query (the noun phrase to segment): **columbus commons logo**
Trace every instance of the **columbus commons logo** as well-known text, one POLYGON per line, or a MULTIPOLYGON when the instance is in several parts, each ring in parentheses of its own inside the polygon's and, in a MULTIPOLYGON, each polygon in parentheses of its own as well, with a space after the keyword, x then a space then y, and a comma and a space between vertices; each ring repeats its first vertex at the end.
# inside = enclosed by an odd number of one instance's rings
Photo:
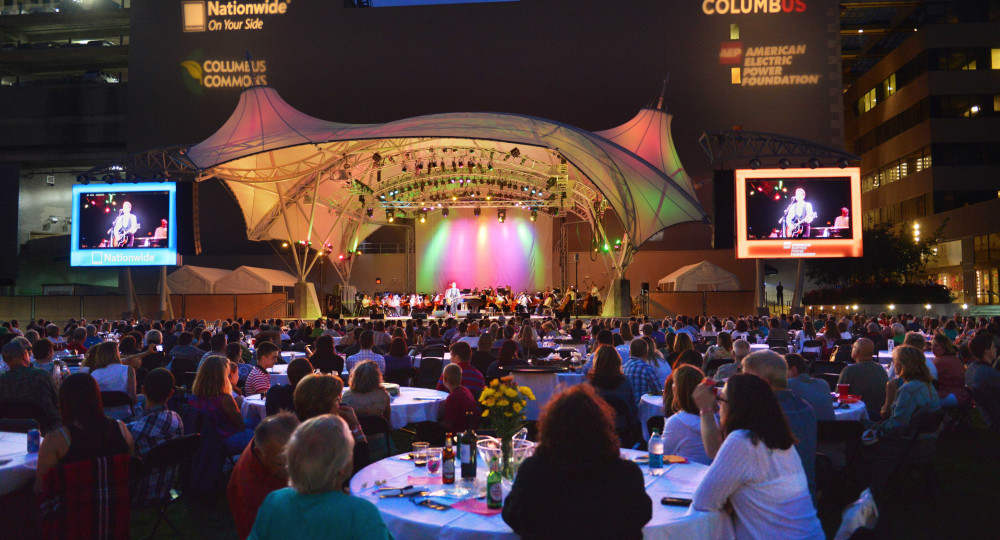
POLYGON ((207 89, 245 88, 250 86, 267 84, 267 64, 265 60, 243 59, 204 59, 201 50, 196 50, 185 60, 180 63, 181 75, 186 87, 193 93, 200 95, 207 89))

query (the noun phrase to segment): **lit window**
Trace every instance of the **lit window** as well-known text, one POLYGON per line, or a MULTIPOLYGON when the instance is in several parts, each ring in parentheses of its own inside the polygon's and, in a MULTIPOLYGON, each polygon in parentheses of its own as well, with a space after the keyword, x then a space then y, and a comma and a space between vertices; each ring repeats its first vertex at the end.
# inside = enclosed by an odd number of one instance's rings
POLYGON ((991 50, 992 65, 992 69, 1000 69, 1000 48, 995 48, 991 50))
POLYGON ((741 84, 741 71, 739 67, 731 68, 731 84, 741 84))
POLYGON ((730 23, 730 40, 736 40, 740 39, 740 29, 738 23, 730 23))

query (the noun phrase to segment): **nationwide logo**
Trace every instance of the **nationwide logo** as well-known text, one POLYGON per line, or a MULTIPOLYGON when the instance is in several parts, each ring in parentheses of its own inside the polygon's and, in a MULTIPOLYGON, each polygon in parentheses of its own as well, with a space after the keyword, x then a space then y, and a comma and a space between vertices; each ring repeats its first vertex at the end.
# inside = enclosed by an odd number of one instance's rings
POLYGON ((186 86, 191 92, 200 95, 207 89, 245 88, 250 86, 267 84, 267 65, 266 60, 202 59, 202 51, 198 50, 192 53, 187 60, 180 63, 183 79, 186 86))
POLYGON ((233 0, 225 1, 185 0, 181 2, 183 17, 183 32, 230 31, 259 30, 263 28, 264 20, 257 16, 278 15, 285 14, 292 0, 268 0, 246 1, 233 0))

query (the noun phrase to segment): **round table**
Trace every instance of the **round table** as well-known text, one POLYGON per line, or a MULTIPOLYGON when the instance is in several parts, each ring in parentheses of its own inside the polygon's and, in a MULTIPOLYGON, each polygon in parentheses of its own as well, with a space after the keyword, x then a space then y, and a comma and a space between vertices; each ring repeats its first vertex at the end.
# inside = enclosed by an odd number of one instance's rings
MULTIPOLYGON (((397 429, 411 423, 437 420, 438 408, 448 394, 444 392, 429 389, 408 387, 401 387, 399 396, 391 397, 390 418, 390 424, 393 429, 397 429)), ((266 416, 265 399, 245 398, 241 407, 242 415, 247 422, 255 425, 266 416)))
MULTIPOLYGON (((646 426, 648 419, 654 416, 663 416, 663 398, 661 394, 656 396, 648 394, 642 396, 639 405, 639 412, 640 422, 642 426, 644 439, 648 439, 650 436, 646 426)), ((867 411, 864 402, 860 401, 849 405, 845 409, 834 407, 835 419, 839 421, 855 421, 868 419, 867 411)))
MULTIPOLYGON (((385 486, 404 486, 410 484, 408 476, 427 477, 426 468, 417 468, 410 462, 391 457, 365 467, 350 482, 351 493, 370 501, 378 508, 390 532, 397 538, 414 539, 518 539, 499 514, 487 516, 466 512, 455 508, 439 511, 418 506, 406 498, 379 499, 376 482, 386 481, 385 486)), ((645 539, 688 538, 730 539, 734 536, 732 522, 728 515, 718 512, 702 512, 683 507, 664 506, 658 501, 666 496, 690 498, 709 467, 694 463, 667 465, 660 476, 651 476, 646 466, 640 466, 644 474, 647 493, 651 500, 653 516, 643 529, 645 539)), ((477 485, 484 485, 488 470, 479 460, 477 485)), ((631 459, 640 456, 646 456, 645 452, 621 450, 623 457, 631 459)), ((433 499, 455 503, 457 499, 445 497, 435 497, 433 499)), ((442 485, 427 485, 428 490, 442 489, 442 485)), ((508 495, 509 489, 505 489, 504 496, 508 495)))
POLYGON ((23 433, 0 432, 0 483, 0 496, 11 493, 31 482, 35 477, 37 465, 37 454, 27 454, 27 435, 23 433))

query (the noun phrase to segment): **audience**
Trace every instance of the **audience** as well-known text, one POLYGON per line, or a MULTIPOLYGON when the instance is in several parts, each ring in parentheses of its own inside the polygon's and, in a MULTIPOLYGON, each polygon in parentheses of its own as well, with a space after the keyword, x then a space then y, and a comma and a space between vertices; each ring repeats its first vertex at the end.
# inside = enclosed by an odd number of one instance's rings
POLYGON ((249 537, 250 540, 261 540, 295 538, 304 540, 330 538, 332 534, 342 538, 367 539, 388 539, 392 538, 376 506, 363 499, 346 494, 343 485, 351 477, 354 440, 345 420, 332 414, 325 414, 306 421, 298 426, 287 443, 286 458, 290 486, 270 493, 261 506, 249 537))
POLYGON ((704 379, 704 373, 696 366, 683 365, 673 372, 671 379, 668 383, 672 385, 669 391, 664 389, 664 415, 666 419, 662 436, 664 443, 664 453, 670 455, 678 455, 693 462, 710 465, 713 459, 707 455, 701 435, 701 420, 698 408, 693 399, 693 392, 704 379), (667 403, 666 396, 668 392, 673 398, 667 403))
POLYGON ((956 350, 951 340, 946 334, 938 333, 932 339, 932 350, 934 357, 933 362, 938 374, 938 386, 937 391, 943 407, 954 407, 967 405, 971 397, 966 389, 966 368, 962 361, 958 358, 956 350))
POLYGON ((271 387, 269 370, 275 365, 280 357, 280 350, 277 346, 270 342, 258 343, 256 352, 257 354, 257 363, 251 370, 247 378, 245 385, 245 395, 248 396, 258 394, 264 395, 271 387))
POLYGON ((297 384, 306 376, 313 372, 313 367, 307 358, 298 358, 289 363, 286 373, 289 382, 288 384, 271 386, 267 391, 265 397, 265 409, 267 416, 271 416, 282 411, 295 412, 294 403, 294 391, 297 384))
POLYGON ((787 387, 793 394, 807 402, 813 409, 817 421, 835 421, 835 416, 832 406, 831 389, 826 380, 813 378, 809 375, 804 358, 797 354, 791 353, 784 356, 787 366, 787 387))
MULTIPOLYGON (((135 454, 142 459, 154 448, 161 444, 184 435, 184 427, 180 415, 165 406, 175 390, 175 381, 172 374, 164 368, 157 368, 147 374, 144 379, 142 389, 146 399, 145 413, 128 424, 128 429, 133 438, 135 454)), ((133 502, 140 505, 145 505, 164 500, 173 486, 178 472, 177 466, 150 471, 146 471, 133 498, 133 502)))
POLYGON ((745 374, 755 375, 768 382, 776 395, 779 406, 784 413, 796 440, 795 447, 801 459, 811 493, 815 491, 815 459, 817 440, 817 422, 815 412, 810 404, 787 389, 787 380, 788 366, 782 356, 770 350, 764 350, 752 353, 743 359, 743 370, 745 374))
MULTIPOLYGON (((92 349, 83 362, 84 366, 88 368, 91 376, 98 382, 101 392, 120 392, 126 394, 133 406, 138 403, 136 388, 136 377, 135 370, 131 367, 121 363, 118 346, 115 342, 110 341, 99 344, 92 349)), ((133 407, 125 405, 110 407, 105 407, 105 414, 117 419, 124 420, 131 418, 133 414, 133 407)))
MULTIPOLYGON (((470 363, 471 355, 471 348, 469 344, 464 342, 458 342, 451 346, 451 363, 458 365, 462 372, 462 385, 469 389, 476 400, 485 386, 485 377, 470 363)), ((438 381, 436 388, 439 391, 446 391, 443 378, 438 381)))
POLYGON ((366 330, 360 334, 359 344, 360 350, 346 359, 346 368, 349 374, 355 368, 353 367, 362 362, 368 360, 374 361, 377 365, 380 372, 385 373, 385 357, 372 351, 374 337, 372 331, 366 330))
POLYGON ((637 406, 643 394, 657 394, 662 387, 655 370, 645 359, 648 347, 645 341, 638 339, 632 341, 630 345, 630 356, 623 366, 623 372, 629 383, 634 394, 634 402, 637 406))
POLYGON ((489 379, 489 368, 495 359, 490 352, 493 344, 493 337, 487 333, 484 333, 479 337, 476 350, 472 354, 470 362, 480 373, 486 375, 489 379))
POLYGON ((267 495, 288 485, 288 472, 286 468, 285 453, 286 444, 300 422, 293 414, 283 411, 265 418, 255 429, 253 440, 244 450, 233 470, 227 488, 227 496, 229 505, 236 527, 238 538, 246 538, 250 533, 260 507, 267 495))
MULTIPOLYGON (((701 511, 723 511, 727 504, 732 506, 737 538, 774 539, 824 539, 825 535, 812 502, 806 474, 800 458, 791 449, 796 440, 774 392, 762 378, 750 374, 733 376, 727 382, 719 399, 721 425, 717 427, 714 418, 716 399, 710 385, 699 385, 693 395, 701 414, 702 435, 709 454, 714 460, 694 493, 692 507, 701 511)), ((755 353, 747 357, 753 367, 772 363, 763 358, 754 358, 755 353)))
MULTIPOLYGON (((0 374, 0 403, 8 407, 15 406, 31 413, 31 417, 38 421, 43 435, 60 426, 59 402, 55 383, 51 374, 44 370, 31 367, 30 358, 30 349, 25 348, 19 339, 8 343, 0 349, 0 355, 8 368, 7 372, 0 374)), ((49 341, 43 338, 38 341, 49 341)))
POLYGON ((105 416, 97 381, 86 372, 68 376, 59 389, 59 410, 63 425, 43 438, 38 455, 35 488, 36 493, 40 493, 46 475, 59 465, 91 460, 115 455, 132 453, 133 439, 124 423, 105 416))
POLYGON ((358 471, 370 462, 370 457, 368 451, 369 446, 367 438, 353 409, 349 406, 342 404, 343 382, 337 375, 311 374, 302 379, 296 387, 294 395, 296 416, 303 422, 311 418, 327 414, 335 414, 340 416, 347 424, 354 438, 354 470, 358 471))
POLYGON ((456 364, 449 364, 444 367, 442 379, 449 396, 442 403, 438 411, 438 423, 441 428, 441 435, 448 432, 455 433, 464 432, 468 427, 468 413, 472 413, 473 423, 473 428, 477 427, 480 416, 478 404, 470 389, 463 384, 463 370, 456 364))
POLYGON ((240 410, 232 394, 232 389, 229 377, 229 360, 220 356, 210 356, 205 361, 197 373, 192 389, 192 394, 188 401, 188 405, 199 411, 213 422, 216 430, 222 439, 228 455, 238 454, 242 452, 253 435, 253 430, 247 427, 240 410))
POLYGON ((334 340, 332 336, 328 334, 322 334, 314 341, 315 351, 308 358, 311 365, 322 373, 339 375, 344 370, 344 359, 336 353, 334 340))
MULTIPOLYGON (((969 351, 973 360, 968 366, 966 372, 966 383, 973 393, 977 408, 988 425, 994 428, 1000 427, 1000 372, 992 367, 998 356, 997 338, 994 334, 987 332, 978 332, 969 343, 969 351)), ((0 389, 4 386, 0 378, 0 389)))
POLYGON ((878 420, 881 416, 881 408, 885 400, 888 377, 884 368, 874 358, 875 350, 873 342, 867 338, 858 338, 852 346, 851 356, 855 363, 847 365, 839 375, 838 384, 850 384, 849 394, 860 396, 866 407, 869 420, 878 420))
POLYGON ((61 381, 59 366, 54 361, 54 348, 52 342, 45 338, 39 338, 31 345, 31 355, 33 359, 30 366, 44 371, 50 375, 57 389, 61 381))
POLYGON ((357 416, 381 416, 387 421, 391 420, 390 407, 390 395, 382 386, 382 376, 377 365, 371 361, 363 361, 355 366, 349 376, 349 391, 343 394, 342 404, 352 407, 357 416))
POLYGON ((388 348, 388 352, 384 357, 385 373, 389 374, 397 370, 409 370, 413 368, 414 363, 413 358, 409 355, 405 339, 401 337, 397 337, 392 339, 388 348))
POLYGON ((513 486, 503 506, 503 520, 522 538, 606 538, 639 539, 643 537, 642 529, 652 516, 653 504, 646 492, 643 474, 637 465, 620 457, 618 443, 614 428, 614 412, 589 385, 577 385, 555 396, 545 408, 539 420, 539 444, 534 454, 521 464, 513 486))
POLYGON ((593 386, 599 396, 615 410, 615 431, 624 439, 620 442, 625 446, 631 446, 638 441, 641 431, 638 415, 637 400, 628 379, 623 375, 621 360, 617 350, 611 347, 602 347, 597 353, 593 369, 587 375, 588 379, 586 384, 593 386))

